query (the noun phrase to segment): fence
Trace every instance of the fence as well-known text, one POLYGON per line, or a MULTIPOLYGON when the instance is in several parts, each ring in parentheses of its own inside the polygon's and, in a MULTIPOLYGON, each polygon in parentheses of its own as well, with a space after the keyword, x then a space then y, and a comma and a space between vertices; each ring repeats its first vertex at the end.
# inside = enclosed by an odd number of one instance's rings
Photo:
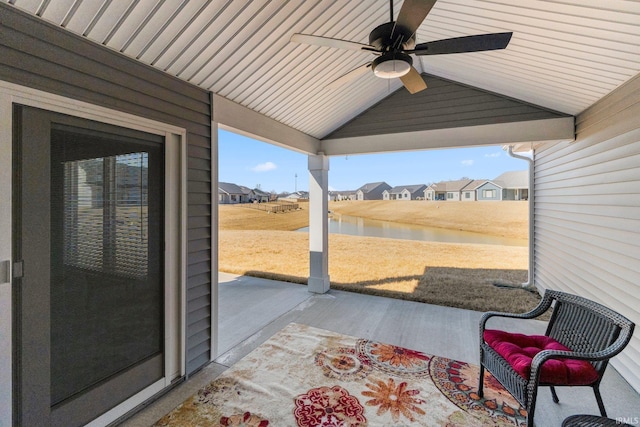
POLYGON ((268 213, 283 213, 300 209, 298 203, 281 202, 275 203, 252 203, 239 205, 242 206, 265 211, 268 213))

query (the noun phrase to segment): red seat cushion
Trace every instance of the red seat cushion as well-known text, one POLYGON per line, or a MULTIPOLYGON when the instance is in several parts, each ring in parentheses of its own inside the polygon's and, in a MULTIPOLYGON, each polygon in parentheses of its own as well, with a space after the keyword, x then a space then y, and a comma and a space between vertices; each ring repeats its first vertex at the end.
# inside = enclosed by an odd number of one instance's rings
MULTIPOLYGON (((484 339, 488 345, 504 358, 515 371, 524 378, 528 380, 530 375, 532 359, 538 353, 543 350, 557 350, 572 351, 551 337, 536 335, 527 335, 495 330, 485 330, 484 339)), ((540 383, 555 385, 590 385, 598 379, 598 373, 588 361, 571 359, 551 359, 544 363, 542 368, 540 378, 540 383)))

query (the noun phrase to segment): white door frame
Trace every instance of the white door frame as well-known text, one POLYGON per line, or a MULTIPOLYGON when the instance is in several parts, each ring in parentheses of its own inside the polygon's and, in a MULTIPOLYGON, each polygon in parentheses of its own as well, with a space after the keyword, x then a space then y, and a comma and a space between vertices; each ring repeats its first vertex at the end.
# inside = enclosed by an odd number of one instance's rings
POLYGON ((168 386, 174 379, 184 376, 186 371, 186 292, 187 246, 187 151, 186 129, 182 128, 15 84, 0 81, 0 421, 12 425, 12 356, 13 350, 12 321, 11 269, 2 266, 12 265, 12 137, 12 122, 13 104, 19 104, 164 136, 166 141, 165 156, 165 335, 165 368, 164 377, 93 421, 89 425, 104 425, 112 422, 168 386))

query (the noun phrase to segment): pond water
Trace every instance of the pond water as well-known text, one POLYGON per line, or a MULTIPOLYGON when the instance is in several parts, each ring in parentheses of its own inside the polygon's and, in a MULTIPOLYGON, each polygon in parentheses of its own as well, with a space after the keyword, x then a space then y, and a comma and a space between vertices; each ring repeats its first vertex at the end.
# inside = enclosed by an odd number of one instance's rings
MULTIPOLYGON (((363 236, 438 242, 461 243, 490 244, 512 246, 528 246, 527 239, 521 239, 490 236, 478 233, 445 229, 439 228, 404 224, 386 221, 382 221, 343 215, 329 218, 329 233, 363 236)), ((308 226, 296 231, 308 231, 308 226)))

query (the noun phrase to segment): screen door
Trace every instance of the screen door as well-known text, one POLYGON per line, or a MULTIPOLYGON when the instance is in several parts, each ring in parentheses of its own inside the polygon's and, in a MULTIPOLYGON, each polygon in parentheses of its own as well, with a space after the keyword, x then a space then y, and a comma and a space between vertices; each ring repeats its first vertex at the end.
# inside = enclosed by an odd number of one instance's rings
POLYGON ((15 106, 14 111, 15 230, 14 259, 21 261, 23 276, 15 279, 16 377, 16 420, 23 425, 83 425, 160 379, 164 376, 164 348, 163 215, 164 139, 158 136, 28 107, 15 106))

